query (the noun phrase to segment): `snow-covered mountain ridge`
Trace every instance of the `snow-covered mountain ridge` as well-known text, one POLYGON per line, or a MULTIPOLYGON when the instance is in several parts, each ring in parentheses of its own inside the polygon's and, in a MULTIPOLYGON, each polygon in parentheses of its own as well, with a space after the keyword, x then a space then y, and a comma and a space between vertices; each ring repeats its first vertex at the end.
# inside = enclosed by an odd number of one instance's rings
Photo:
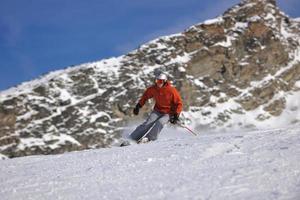
MULTIPOLYGON (((37 154, 53 154, 68 151, 92 148, 106 147, 118 140, 120 133, 127 122, 132 120, 132 109, 144 89, 152 83, 154 75, 157 70, 162 70, 167 72, 182 95, 184 102, 184 111, 182 116, 189 125, 198 130, 217 129, 227 129, 281 127, 299 124, 300 118, 299 110, 300 82, 300 27, 299 20, 291 19, 276 7, 276 2, 272 0, 246 0, 226 11, 222 16, 191 27, 181 33, 156 39, 123 56, 85 64, 51 73, 38 79, 0 93, 0 152, 9 157, 13 157, 37 154)), ((145 112, 151 110, 151 105, 146 105, 145 112)))
POLYGON ((298 200, 300 196, 300 132, 299 128, 282 129, 248 132, 238 132, 211 134, 203 134, 195 137, 185 132, 178 132, 164 129, 159 141, 119 148, 118 147, 67 153, 62 155, 38 156, 32 156, 0 161, 0 195, 2 200, 47 199, 107 199, 111 200, 140 199, 179 199, 205 199, 218 200, 229 199, 233 200, 248 199, 261 199, 298 200))

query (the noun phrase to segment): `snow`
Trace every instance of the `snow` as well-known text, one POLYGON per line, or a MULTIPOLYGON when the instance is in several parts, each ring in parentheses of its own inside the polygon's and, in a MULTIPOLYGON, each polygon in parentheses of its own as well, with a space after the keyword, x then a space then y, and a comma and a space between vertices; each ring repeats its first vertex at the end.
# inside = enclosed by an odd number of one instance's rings
POLYGON ((276 19, 274 15, 270 13, 269 12, 265 18, 267 20, 272 20, 274 23, 276 20, 276 19))
POLYGON ((18 144, 18 148, 22 150, 23 150, 27 147, 36 146, 43 145, 45 144, 43 140, 44 139, 39 138, 35 138, 31 137, 32 138, 28 137, 30 138, 22 138, 20 139, 20 143, 18 144))
POLYGON ((6 158, 8 157, 2 154, 0 154, 0 160, 8 159, 6 158))
POLYGON ((186 69, 183 67, 181 66, 177 69, 181 72, 186 72, 186 69))
POLYGON ((300 81, 297 81, 295 84, 296 87, 299 88, 300 88, 300 81))
POLYGON ((80 143, 72 137, 65 134, 61 134, 58 136, 57 136, 50 134, 45 134, 47 135, 43 135, 43 139, 45 142, 50 141, 48 142, 55 140, 57 141, 53 144, 49 145, 50 148, 55 149, 59 147, 61 145, 63 145, 67 143, 68 142, 74 144, 72 145, 76 145, 80 146, 80 143))
POLYGON ((186 62, 190 61, 191 57, 190 54, 186 53, 183 54, 185 55, 179 55, 175 58, 173 59, 169 62, 166 64, 169 65, 175 63, 181 64, 188 63, 186 62))
POLYGON ((37 86, 46 84, 52 79, 59 79, 59 78, 63 79, 67 81, 70 81, 66 74, 68 74, 72 72, 76 72, 77 70, 89 68, 92 66, 95 66, 95 70, 101 72, 99 73, 104 73, 108 76, 115 75, 117 78, 119 67, 120 69, 120 63, 124 56, 119 56, 121 57, 113 57, 109 59, 105 59, 100 61, 81 64, 74 67, 68 67, 68 68, 51 72, 46 75, 31 81, 25 82, 15 87, 0 92, 0 100, 3 101, 8 98, 12 96, 18 96, 22 94, 29 93, 33 90, 32 89, 37 87, 37 86))
MULTIPOLYGON (((190 119, 193 123, 190 125, 193 127, 201 127, 203 128, 209 125, 213 127, 218 131, 223 130, 239 130, 243 128, 252 128, 265 129, 269 127, 278 128, 300 124, 300 114, 299 110, 300 106, 300 91, 296 91, 292 92, 286 93, 283 92, 276 94, 273 99, 270 99, 269 103, 273 103, 275 100, 279 100, 281 98, 285 98, 285 108, 282 112, 278 117, 270 115, 267 111, 263 110, 269 104, 262 105, 255 109, 250 111, 245 111, 240 104, 236 102, 237 98, 230 99, 223 103, 218 103, 216 107, 202 107, 197 110, 197 112, 185 112, 186 117, 190 119), (219 116, 220 115, 228 116, 229 120, 225 122, 218 120, 219 116), (259 120, 260 117, 264 117, 266 120, 259 120), (209 115, 202 114, 204 113, 209 113, 209 115)), ((215 97, 209 101, 218 101, 215 97)), ((190 111, 192 111, 194 107, 190 107, 190 111)))
POLYGON ((120 63, 124 57, 125 56, 122 56, 118 57, 113 57, 109 59, 99 61, 91 64, 95 65, 95 69, 99 71, 100 73, 105 74, 109 76, 110 75, 118 75, 119 73, 120 63))
POLYGON ((250 63, 248 62, 240 62, 239 65, 241 66, 250 65, 250 63))
POLYGON ((227 36, 226 39, 226 41, 216 43, 214 46, 222 46, 226 48, 227 47, 233 46, 232 45, 232 41, 236 38, 229 36, 227 36))
POLYGON ((236 26, 232 29, 235 30, 242 30, 246 29, 249 25, 249 23, 247 22, 238 22, 234 25, 236 26))
POLYGON ((110 118, 110 117, 107 113, 103 112, 99 112, 95 114, 90 116, 90 123, 93 123, 100 117, 106 116, 109 120, 110 118))
POLYGON ((237 6, 236 12, 237 11, 241 9, 252 7, 253 7, 257 4, 254 2, 252 3, 248 2, 242 6, 237 6))
POLYGON ((18 148, 22 150, 26 148, 28 148, 38 146, 44 146, 46 142, 53 141, 55 141, 56 142, 48 146, 53 149, 57 148, 61 145, 68 143, 72 143, 72 144, 80 146, 80 143, 72 137, 68 135, 64 134, 61 134, 58 136, 51 134, 45 134, 41 137, 43 138, 30 138, 32 137, 26 138, 20 138, 20 143, 18 144, 18 148))
POLYGON ((292 34, 283 20, 282 20, 281 24, 281 28, 280 30, 281 34, 285 39, 292 38, 298 38, 299 36, 297 34, 293 33, 292 34))
POLYGON ((38 112, 33 110, 29 111, 31 112, 26 112, 26 113, 17 117, 17 120, 26 120, 30 119, 31 116, 37 114, 38 114, 38 112))
POLYGON ((203 82, 198 79, 194 79, 193 81, 195 85, 200 87, 201 88, 207 88, 207 87, 203 82))
POLYGON ((247 20, 250 22, 256 22, 261 20, 261 17, 257 15, 251 17, 247 20))
POLYGON ((0 193, 1 199, 9 200, 28 199, 137 199, 242 199, 300 199, 300 128, 294 128, 249 132, 218 133, 214 134, 204 133, 196 137, 181 129, 177 130, 169 128, 164 129, 159 140, 145 144, 86 151, 67 153, 62 155, 40 156, 33 156, 0 161, 0 193))
POLYGON ((217 17, 219 18, 210 19, 203 22, 203 24, 208 25, 220 23, 224 22, 223 18, 221 17, 217 17))
POLYGON ((60 98, 62 101, 66 101, 70 99, 71 99, 71 103, 74 102, 78 101, 77 100, 73 98, 73 96, 65 89, 61 89, 57 90, 60 91, 60 98))

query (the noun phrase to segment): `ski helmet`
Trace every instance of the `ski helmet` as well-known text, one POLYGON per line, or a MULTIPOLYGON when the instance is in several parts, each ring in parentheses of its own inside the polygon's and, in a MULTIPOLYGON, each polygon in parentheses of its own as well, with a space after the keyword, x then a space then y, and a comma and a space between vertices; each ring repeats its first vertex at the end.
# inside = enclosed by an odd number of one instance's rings
POLYGON ((160 74, 160 75, 155 78, 158 80, 162 80, 166 81, 167 80, 167 76, 163 73, 160 74))

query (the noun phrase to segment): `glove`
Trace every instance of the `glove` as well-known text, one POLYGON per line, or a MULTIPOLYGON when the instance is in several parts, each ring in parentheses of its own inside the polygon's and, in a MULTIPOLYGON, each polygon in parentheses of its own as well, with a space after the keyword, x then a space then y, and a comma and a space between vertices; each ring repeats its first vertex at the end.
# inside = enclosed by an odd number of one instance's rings
POLYGON ((139 110, 141 107, 142 106, 138 103, 133 110, 134 115, 138 115, 139 114, 139 110))
POLYGON ((171 115, 170 118, 170 123, 175 124, 179 121, 179 115, 177 114, 173 114, 175 115, 171 115))

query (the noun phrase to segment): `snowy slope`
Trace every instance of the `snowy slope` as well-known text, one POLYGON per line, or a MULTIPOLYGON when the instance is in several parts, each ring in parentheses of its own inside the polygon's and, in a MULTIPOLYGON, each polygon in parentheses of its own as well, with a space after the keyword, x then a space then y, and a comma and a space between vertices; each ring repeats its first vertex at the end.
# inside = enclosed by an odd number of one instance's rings
POLYGON ((205 134, 195 137, 183 131, 169 129, 164 131, 158 141, 147 144, 135 145, 121 148, 117 147, 112 148, 68 153, 63 155, 41 156, 26 157, 0 161, 0 193, 1 199, 78 199, 295 199, 300 199, 300 128, 290 128, 265 131, 210 134, 205 134))

